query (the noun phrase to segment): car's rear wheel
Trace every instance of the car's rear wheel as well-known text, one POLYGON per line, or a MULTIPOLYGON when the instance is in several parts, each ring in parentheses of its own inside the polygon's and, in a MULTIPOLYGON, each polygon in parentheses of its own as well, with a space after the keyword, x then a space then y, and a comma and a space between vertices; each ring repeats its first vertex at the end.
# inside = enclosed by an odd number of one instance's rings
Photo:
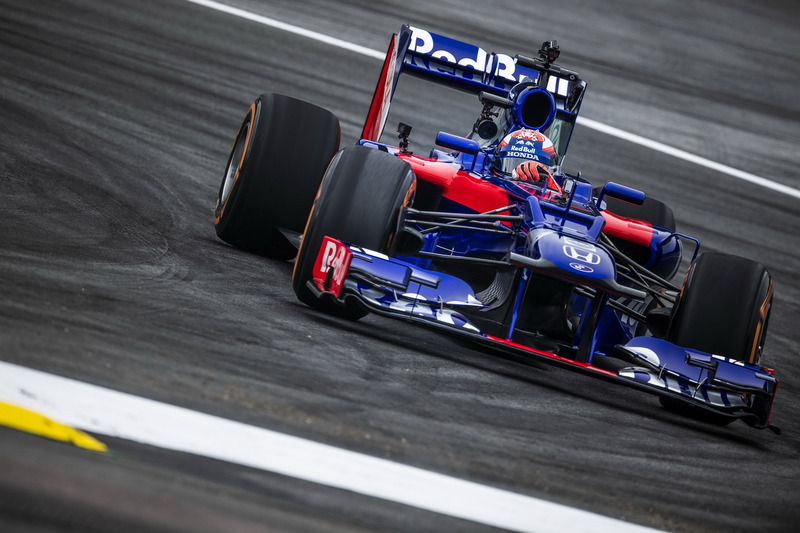
POLYGON ((607 210, 619 216, 645 221, 655 226, 663 228, 674 232, 676 228, 676 223, 674 214, 671 208, 663 202, 647 196, 641 205, 637 205, 607 196, 603 198, 606 203, 607 210))
MULTIPOLYGON (((756 365, 760 365, 772 305, 773 285, 771 276, 764 265, 744 258, 722 253, 705 253, 700 255, 687 274, 680 296, 674 307, 667 339, 676 345, 701 351, 756 365)), ((685 410, 684 403, 662 397, 662 405, 673 410, 685 410)))
POLYGON ((338 119, 330 112, 312 104, 283 95, 263 93, 250 107, 237 134, 220 188, 215 211, 215 227, 217 235, 224 241, 245 250, 278 259, 290 259, 296 255, 297 249, 277 228, 283 228, 297 233, 302 232, 320 182, 327 166, 339 146, 340 130, 338 119))
MULTIPOLYGON (((639 220, 672 232, 676 232, 676 221, 672 209, 664 203, 656 199, 646 196, 642 204, 637 205, 605 195, 606 210, 618 216, 639 220)), ((614 245, 627 257, 641 265, 647 265, 650 260, 652 252, 649 246, 643 245, 625 240, 621 238, 609 236, 614 245)), ((666 266, 658 264, 649 266, 657 274, 668 279, 673 277, 679 266, 680 261, 677 259, 666 266)), ((664 305, 658 300, 650 297, 644 307, 638 310, 646 315, 652 310, 664 305)), ((641 321, 636 328, 634 334, 639 336, 648 334, 648 324, 641 321)), ((594 195, 598 194, 603 188, 599 187, 594 189, 594 195)))
POLYGON ((313 267, 324 236, 328 236, 353 245, 388 254, 400 224, 401 211, 412 203, 416 184, 415 176, 407 163, 390 154, 361 146, 356 145, 341 150, 333 159, 324 178, 307 223, 293 273, 293 289, 300 300, 310 306, 335 315, 353 319, 361 318, 366 313, 359 307, 347 307, 331 304, 329 300, 320 300, 307 288, 307 282, 312 279, 313 267))

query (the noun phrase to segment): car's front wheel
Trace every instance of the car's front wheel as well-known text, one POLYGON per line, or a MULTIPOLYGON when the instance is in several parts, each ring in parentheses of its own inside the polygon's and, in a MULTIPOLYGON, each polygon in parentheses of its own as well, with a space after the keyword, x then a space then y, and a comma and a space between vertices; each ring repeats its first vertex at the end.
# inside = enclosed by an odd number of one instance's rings
MULTIPOLYGON (((700 255, 687 274, 682 290, 673 310, 667 340, 679 346, 689 348, 755 365, 760 365, 772 306, 773 288, 772 277, 764 265, 744 258, 722 253, 705 253, 700 255)), ((682 401, 662 397, 662 405, 670 410, 693 414, 682 401)), ((728 417, 719 421, 731 421, 728 417)))
POLYGON ((324 178, 307 223, 293 272, 293 289, 300 300, 310 306, 332 314, 356 320, 366 313, 361 309, 332 305, 328 301, 316 298, 306 285, 312 278, 315 261, 324 237, 328 236, 350 244, 387 254, 391 252, 393 239, 398 232, 403 208, 410 206, 416 188, 416 177, 407 163, 390 154, 377 150, 357 145, 342 149, 333 159, 324 178))
POLYGON ((687 347, 756 365, 760 364, 772 302, 773 290, 772 278, 764 265, 741 257, 720 253, 705 253, 700 255, 688 273, 678 300, 674 308, 668 339, 676 345, 687 347))
POLYGON ((229 157, 217 199, 214 222, 217 235, 225 242, 249 251, 277 259, 292 259, 298 250, 278 229, 283 228, 298 233, 302 232, 317 190, 328 164, 338 148, 340 132, 338 119, 328 111, 312 104, 279 94, 263 94, 250 106, 241 125, 229 157))

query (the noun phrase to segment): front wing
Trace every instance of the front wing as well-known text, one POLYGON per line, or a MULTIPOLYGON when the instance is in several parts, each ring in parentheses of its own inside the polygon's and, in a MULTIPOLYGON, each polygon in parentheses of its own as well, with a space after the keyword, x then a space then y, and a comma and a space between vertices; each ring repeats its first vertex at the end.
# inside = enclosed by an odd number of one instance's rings
MULTIPOLYGON (((312 280, 308 282, 309 289, 319 298, 329 298, 342 303, 352 298, 372 312, 438 327, 471 338, 480 343, 528 358, 542 360, 686 403, 692 406, 734 419, 739 418, 752 427, 778 429, 768 423, 778 381, 770 370, 719 356, 677 346, 664 340, 651 337, 636 337, 614 348, 613 357, 630 364, 614 371, 586 362, 576 361, 554 353, 483 333, 462 314, 459 309, 484 307, 467 283, 460 279, 440 272, 429 271, 373 251, 346 244, 326 236, 317 257, 312 280)), ((592 354, 593 357, 605 357, 605 354, 592 354)))

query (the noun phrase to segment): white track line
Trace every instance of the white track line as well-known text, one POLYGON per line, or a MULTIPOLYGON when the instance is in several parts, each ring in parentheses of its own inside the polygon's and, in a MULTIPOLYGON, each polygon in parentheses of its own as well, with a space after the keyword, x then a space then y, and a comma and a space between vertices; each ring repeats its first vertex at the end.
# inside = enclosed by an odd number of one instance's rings
POLYGON ((37 412, 61 423, 96 433, 216 459, 297 478, 492 526, 518 531, 543 533, 573 531, 640 533, 654 530, 561 505, 396 463, 170 405, 0 361, 0 400, 37 412))
POLYGON ((577 122, 586 127, 653 150, 730 176, 800 199, 800 190, 789 187, 732 167, 715 162, 677 149, 656 141, 648 139, 590 119, 579 117, 577 122))
MULTIPOLYGON (((586 127, 662 153, 733 177, 745 181, 800 199, 800 190, 703 158, 677 149, 653 140, 648 139, 590 119, 579 117, 578 123, 586 127)), ((378 51, 289 24, 210 0, 184 0, 189 2, 265 25, 360 54, 372 58, 382 60, 385 56, 385 52, 378 51)))
POLYGON ((385 52, 377 51, 336 38, 332 37, 256 14, 245 10, 226 5, 221 3, 208 0, 185 0, 193 3, 264 25, 301 36, 340 48, 354 52, 361 55, 381 60, 385 58, 385 52))

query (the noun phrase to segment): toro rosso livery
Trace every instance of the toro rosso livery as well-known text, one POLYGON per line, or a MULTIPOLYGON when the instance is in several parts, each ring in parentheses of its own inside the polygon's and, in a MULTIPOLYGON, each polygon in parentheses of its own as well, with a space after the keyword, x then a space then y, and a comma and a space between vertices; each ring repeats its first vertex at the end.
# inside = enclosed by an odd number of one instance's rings
POLYGON ((406 25, 391 40, 359 142, 339 150, 339 122, 331 113, 306 102, 278 94, 263 94, 249 108, 232 149, 216 207, 215 228, 221 240, 277 260, 296 258, 292 283, 298 298, 314 309, 355 320, 371 312, 438 327, 524 358, 543 360, 656 394, 667 409, 722 424, 739 419, 756 428, 768 428, 778 380, 760 363, 773 294, 772 278, 762 264, 723 253, 698 253, 700 241, 677 232, 671 208, 641 192, 610 181, 598 187, 581 177, 561 170, 587 85, 577 73, 554 64, 560 53, 556 41, 544 43, 536 58, 500 54, 406 25), (409 151, 410 125, 399 123, 396 145, 380 141, 400 75, 407 74, 476 95, 475 124, 466 136, 439 131, 431 154, 424 156, 409 151))

